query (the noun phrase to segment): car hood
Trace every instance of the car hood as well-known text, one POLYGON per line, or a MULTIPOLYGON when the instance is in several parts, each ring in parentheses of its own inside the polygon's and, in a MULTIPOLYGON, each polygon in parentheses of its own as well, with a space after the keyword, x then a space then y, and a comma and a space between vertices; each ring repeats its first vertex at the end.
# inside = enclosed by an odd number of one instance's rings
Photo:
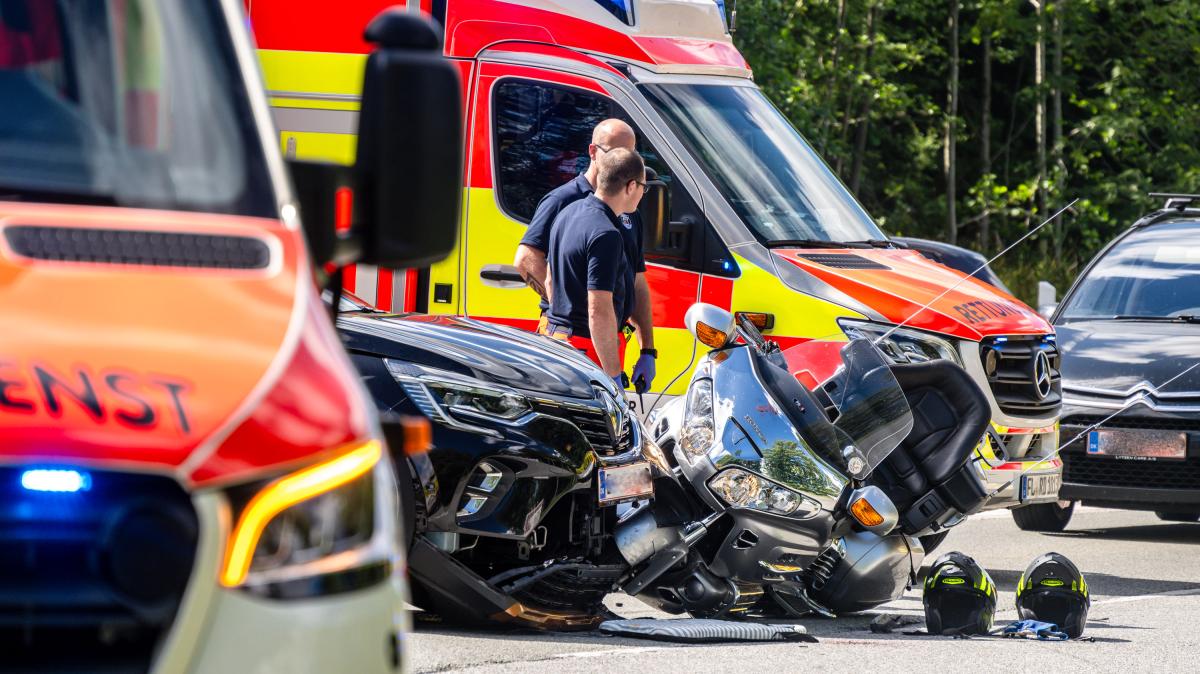
POLYGON ((537 394, 589 399, 595 398, 594 385, 599 384, 615 394, 616 390, 601 370, 574 348, 539 335, 506 326, 453 316, 433 315, 369 313, 341 313, 337 323, 344 343, 351 352, 368 353, 436 369, 445 370, 537 394))
POLYGON ((1014 297, 991 285, 929 260, 916 251, 899 249, 781 249, 772 250, 781 263, 794 265, 870 308, 892 323, 906 322, 908 326, 976 341, 991 335, 1044 334, 1052 330, 1044 318, 1014 297), (928 304, 928 309, 917 311, 928 304))
MULTIPOLYGON (((1056 326, 1058 344, 1062 354, 1061 370, 1064 390, 1079 394, 1083 390, 1097 390, 1127 394, 1140 387, 1153 391, 1200 360, 1200 325, 1101 320, 1063 322, 1056 326)), ((1200 393, 1200 366, 1162 388, 1164 393, 1200 393)))

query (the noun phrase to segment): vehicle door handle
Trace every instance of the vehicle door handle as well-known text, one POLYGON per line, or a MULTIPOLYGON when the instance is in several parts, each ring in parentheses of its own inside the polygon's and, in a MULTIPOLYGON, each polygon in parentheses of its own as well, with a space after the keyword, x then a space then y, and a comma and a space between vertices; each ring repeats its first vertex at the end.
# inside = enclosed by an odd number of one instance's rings
POLYGON ((491 264, 482 267, 479 275, 485 285, 500 288, 520 288, 527 287, 524 279, 513 265, 491 264))

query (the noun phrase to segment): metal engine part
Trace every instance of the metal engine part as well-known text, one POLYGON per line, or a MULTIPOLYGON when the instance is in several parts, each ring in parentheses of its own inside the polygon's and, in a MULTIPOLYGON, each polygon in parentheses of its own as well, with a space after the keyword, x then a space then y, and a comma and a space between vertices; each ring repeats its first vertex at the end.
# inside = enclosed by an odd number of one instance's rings
POLYGON ((681 541, 683 537, 679 527, 659 527, 650 508, 643 508, 630 514, 616 525, 614 539, 621 554, 631 566, 635 566, 649 559, 655 554, 681 541))

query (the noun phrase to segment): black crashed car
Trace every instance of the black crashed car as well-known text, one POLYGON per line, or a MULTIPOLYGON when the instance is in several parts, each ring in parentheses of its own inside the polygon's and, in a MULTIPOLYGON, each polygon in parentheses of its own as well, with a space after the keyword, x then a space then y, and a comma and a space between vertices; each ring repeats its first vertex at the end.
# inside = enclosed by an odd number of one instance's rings
POLYGON ((1143 217, 1098 254, 1075 282, 1052 317, 1062 355, 1063 406, 1060 441, 1065 443, 1061 457, 1065 466, 1060 498, 1073 503, 1060 509, 1060 523, 1064 527, 1076 502, 1105 507, 1152 510, 1166 521, 1200 521, 1200 367, 1187 370, 1200 361, 1200 207, 1200 197, 1174 199, 1163 209, 1143 217))
POLYGON ((908 237, 889 237, 892 241, 918 252, 927 258, 965 274, 971 275, 1011 295, 1011 291, 987 263, 987 259, 980 253, 958 246, 938 241, 908 237))
POLYGON ((597 507, 599 469, 626 466, 643 460, 642 428, 609 377, 574 348, 530 332, 454 316, 384 313, 346 293, 339 305, 336 329, 373 399, 396 463, 410 551, 408 562, 416 605, 455 620, 478 621, 539 607, 538 621, 550 615, 570 620, 569 611, 593 595, 598 604, 625 566, 576 566, 568 576, 550 576, 505 596, 495 589, 503 578, 553 560, 585 558, 615 526, 615 508, 597 507), (429 452, 404 455, 403 417, 428 418, 433 440, 429 452))

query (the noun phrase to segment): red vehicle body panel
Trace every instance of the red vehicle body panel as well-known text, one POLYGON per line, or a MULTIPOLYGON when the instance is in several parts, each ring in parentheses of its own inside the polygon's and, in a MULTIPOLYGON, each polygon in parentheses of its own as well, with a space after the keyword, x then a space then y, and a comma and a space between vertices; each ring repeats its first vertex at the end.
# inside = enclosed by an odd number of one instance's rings
POLYGON ((5 317, 0 349, 0 462, 64 464, 172 473, 184 484, 200 485, 246 479, 312 457, 369 434, 367 406, 311 284, 300 232, 269 219, 102 207, 0 203, 0 301, 5 317), (29 259, 17 255, 7 244, 3 229, 17 225, 217 234, 259 238, 269 245, 272 261, 266 269, 230 270, 29 259))
MULTIPOLYGON (((502 42, 513 41, 534 42, 607 54, 619 58, 658 66, 671 65, 723 66, 750 70, 740 52, 728 44, 704 39, 630 35, 571 16, 512 3, 489 0, 447 1, 444 37, 445 55, 454 58, 474 58, 485 49, 502 42)), ((378 13, 398 3, 382 0, 342 3, 333 12, 323 0, 246 0, 247 13, 258 47, 262 49, 368 54, 372 47, 363 39, 362 30, 378 13)), ((431 11, 431 3, 422 2, 422 10, 431 11)))
POLYGON ((774 254, 827 282, 879 312, 889 321, 915 328, 938 332, 976 341, 990 335, 1045 334, 1053 331, 1045 319, 1016 299, 991 285, 974 278, 963 279, 959 273, 929 261, 916 251, 892 249, 868 250, 826 250, 776 249, 774 254), (876 263, 883 268, 839 268, 816 263, 801 256, 814 254, 825 255, 843 254, 856 256, 876 263))

